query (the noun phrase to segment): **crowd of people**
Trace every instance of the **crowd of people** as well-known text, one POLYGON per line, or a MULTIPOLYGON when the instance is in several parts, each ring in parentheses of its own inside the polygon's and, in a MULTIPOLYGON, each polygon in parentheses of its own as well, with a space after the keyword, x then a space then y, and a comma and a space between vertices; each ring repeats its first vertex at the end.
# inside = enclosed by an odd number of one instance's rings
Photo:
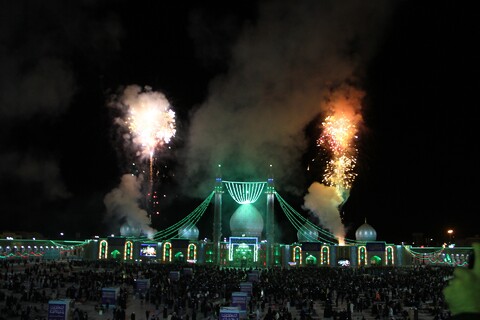
POLYGON ((454 267, 421 265, 413 267, 308 267, 257 269, 247 268, 222 268, 217 266, 144 263, 123 263, 115 261, 5 261, 0 262, 1 277, 0 286, 0 320, 12 319, 29 320, 46 318, 49 300, 68 299, 72 302, 72 316, 74 320, 88 320, 88 313, 78 306, 93 302, 99 312, 105 312, 109 320, 202 319, 218 319, 221 307, 230 305, 232 293, 240 291, 240 283, 248 281, 251 272, 259 275, 252 284, 246 312, 250 318, 273 320, 297 318, 301 320, 312 318, 350 320, 353 314, 376 319, 414 319, 408 310, 428 310, 433 319, 439 320, 448 319, 452 316, 443 291, 454 271, 454 267), (119 288, 114 306, 102 303, 102 288, 119 288), (146 306, 144 315, 137 315, 128 309, 131 299, 138 299, 146 306), (149 286, 140 288, 137 284, 139 279, 148 279, 149 286), (322 314, 315 314, 314 303, 322 305, 322 314), (172 277, 172 271, 177 271, 178 277, 172 277))

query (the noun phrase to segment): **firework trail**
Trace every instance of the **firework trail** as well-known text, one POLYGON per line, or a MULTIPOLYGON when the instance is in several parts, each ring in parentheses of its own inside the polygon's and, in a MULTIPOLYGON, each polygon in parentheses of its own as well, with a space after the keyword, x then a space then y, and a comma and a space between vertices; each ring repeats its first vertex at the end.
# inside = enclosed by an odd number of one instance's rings
POLYGON ((128 129, 130 134, 124 136, 127 141, 132 143, 139 150, 137 154, 141 159, 148 159, 149 170, 148 189, 145 195, 147 202, 151 196, 153 185, 153 157, 156 149, 164 145, 169 143, 176 133, 175 118, 175 114, 164 94, 154 91, 149 87, 142 88, 137 85, 131 85, 126 87, 120 95, 115 98, 114 105, 123 112, 125 118, 117 118, 116 122, 123 127, 128 129))
POLYGON ((334 233, 342 244, 346 233, 340 218, 341 208, 348 199, 351 187, 356 176, 355 169, 358 150, 355 143, 358 136, 358 128, 363 121, 360 111, 361 103, 364 93, 356 88, 344 85, 336 90, 328 97, 326 105, 328 113, 321 125, 322 133, 316 143, 330 157, 326 164, 322 182, 325 187, 319 187, 317 181, 309 188, 309 192, 304 198, 305 202, 304 206, 316 214, 322 223, 334 233), (320 202, 317 199, 325 199, 327 199, 320 202))
POLYGON ((330 156, 330 160, 327 162, 322 182, 326 185, 335 187, 338 193, 342 198, 344 203, 348 198, 352 184, 357 175, 354 171, 358 152, 356 145, 356 141, 358 137, 358 127, 363 121, 360 111, 361 101, 364 95, 362 92, 352 87, 345 87, 333 93, 329 100, 328 105, 329 113, 321 125, 322 129, 322 133, 320 137, 317 141, 317 145, 323 148, 330 156))

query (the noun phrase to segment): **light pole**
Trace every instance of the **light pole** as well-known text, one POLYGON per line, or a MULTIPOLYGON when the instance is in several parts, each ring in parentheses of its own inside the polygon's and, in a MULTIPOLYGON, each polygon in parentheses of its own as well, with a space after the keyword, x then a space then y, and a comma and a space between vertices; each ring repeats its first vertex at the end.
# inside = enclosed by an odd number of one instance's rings
POLYGON ((449 229, 448 228, 447 233, 449 236, 449 244, 452 244, 453 240, 452 242, 453 239, 454 231, 453 229, 449 229))

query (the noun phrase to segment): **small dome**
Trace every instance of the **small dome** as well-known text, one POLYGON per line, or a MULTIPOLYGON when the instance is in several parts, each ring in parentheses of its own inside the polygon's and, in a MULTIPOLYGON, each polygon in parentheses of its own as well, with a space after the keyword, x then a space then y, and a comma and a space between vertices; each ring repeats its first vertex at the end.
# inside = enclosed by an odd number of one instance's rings
POLYGON ((375 229, 365 221, 365 223, 358 228, 355 233, 356 239, 356 240, 363 241, 375 241, 377 237, 377 233, 375 229))
POLYGON ((189 224, 188 223, 179 228, 178 233, 178 237, 181 238, 191 240, 198 240, 199 234, 199 230, 195 225, 189 224))
POLYGON ((256 237, 260 238, 263 230, 264 224, 263 219, 259 211, 251 204, 241 204, 236 210, 230 219, 230 229, 232 236, 241 236, 243 235, 251 237, 256 237))
POLYGON ((298 231, 297 233, 297 237, 299 242, 314 242, 318 240, 318 236, 319 234, 318 232, 313 225, 309 223, 305 223, 298 231))
POLYGON ((131 226, 131 225, 127 223, 123 225, 122 225, 120 229, 120 233, 122 236, 133 237, 137 237, 141 234, 142 230, 140 227, 136 226, 131 226))

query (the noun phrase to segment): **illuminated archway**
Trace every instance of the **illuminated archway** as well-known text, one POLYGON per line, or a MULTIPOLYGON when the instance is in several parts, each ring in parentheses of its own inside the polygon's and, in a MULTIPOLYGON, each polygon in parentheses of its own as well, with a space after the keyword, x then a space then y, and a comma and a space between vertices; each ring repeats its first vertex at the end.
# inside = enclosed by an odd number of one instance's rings
POLYGON ((124 248, 124 260, 132 260, 133 258, 133 243, 130 241, 126 241, 124 248))
POLYGON ((165 242, 163 249, 163 256, 162 261, 165 262, 171 262, 172 260, 172 246, 170 242, 165 242))
POLYGON ((293 250, 293 262, 297 262, 296 263, 301 265, 302 263, 302 250, 300 246, 295 246, 293 250))
POLYGON ((247 262, 258 262, 258 237, 230 237, 228 246, 229 250, 228 255, 229 253, 228 261, 238 261, 237 259, 241 258, 243 261, 245 255, 247 262))
POLYGON ((327 246, 323 246, 321 249, 321 254, 320 258, 322 266, 323 265, 330 265, 330 248, 327 246))
POLYGON ((394 265, 394 253, 393 248, 392 246, 388 246, 386 247, 385 256, 385 264, 388 265, 394 265))
POLYGON ((108 247, 108 242, 105 240, 101 240, 99 244, 99 253, 98 258, 101 259, 107 259, 108 247))
POLYGON ((197 254, 197 248, 195 244, 189 244, 188 248, 187 249, 187 256, 189 261, 192 262, 196 262, 197 254))
POLYGON ((361 266, 365 266, 367 263, 367 259, 366 246, 359 246, 358 249, 358 265, 361 266))

